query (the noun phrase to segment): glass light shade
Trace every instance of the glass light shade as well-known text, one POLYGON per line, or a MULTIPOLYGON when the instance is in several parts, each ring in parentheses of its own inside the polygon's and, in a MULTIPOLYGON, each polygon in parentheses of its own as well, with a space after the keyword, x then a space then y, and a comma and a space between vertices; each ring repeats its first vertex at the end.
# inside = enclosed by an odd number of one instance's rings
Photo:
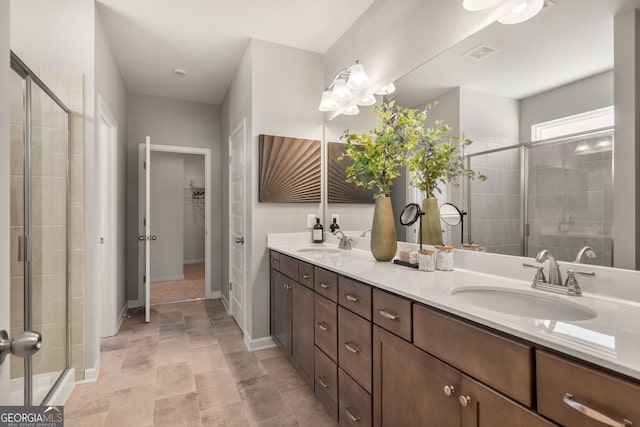
POLYGON ((357 105, 353 105, 345 109, 342 113, 343 114, 349 116, 356 115, 360 113, 359 109, 357 105))
POLYGON ((544 5, 544 0, 523 0, 514 6, 510 12, 497 21, 503 24, 515 24, 523 22, 537 15, 542 9, 544 5))
POLYGON ((351 91, 347 87, 346 81, 341 78, 335 81, 333 90, 332 94, 335 100, 343 100, 351 95, 351 91))
POLYGON ((395 92, 396 88, 393 82, 390 83, 382 87, 377 91, 374 93, 377 95, 387 95, 391 94, 395 92))
POLYGON ((328 111, 332 111, 336 109, 338 106, 337 101, 333 98, 332 93, 331 91, 327 90, 325 90, 322 94, 321 102, 319 108, 319 110, 324 112, 328 111))
POLYGON ((349 72, 349 77, 347 83, 347 87, 350 89, 361 89, 366 86, 370 85, 370 79, 366 73, 363 64, 357 63, 350 67, 349 72))
POLYGON ((358 105, 363 106, 369 106, 374 105, 377 101, 374 95, 370 94, 362 97, 358 100, 358 105))
POLYGON ((485 9, 492 7, 505 0, 463 0, 463 6, 466 10, 471 11, 477 11, 485 9))

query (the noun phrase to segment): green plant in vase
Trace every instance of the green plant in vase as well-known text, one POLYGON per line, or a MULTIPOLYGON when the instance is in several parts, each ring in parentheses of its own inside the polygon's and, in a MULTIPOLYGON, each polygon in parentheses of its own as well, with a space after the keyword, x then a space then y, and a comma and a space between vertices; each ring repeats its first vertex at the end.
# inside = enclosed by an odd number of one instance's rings
MULTIPOLYGON (((418 113, 423 125, 415 129, 419 136, 414 146, 414 151, 409 160, 409 170, 413 173, 411 184, 425 193, 426 197, 423 201, 422 209, 425 213, 422 230, 422 241, 427 244, 438 245, 442 244, 442 232, 436 196, 436 192, 441 193, 440 186, 451 182, 454 188, 460 187, 460 182, 454 180, 460 177, 475 178, 477 174, 471 169, 465 167, 464 149, 473 142, 469 139, 465 139, 450 135, 452 128, 441 120, 436 120, 432 126, 427 127, 424 123, 432 107, 429 103, 424 110, 418 113)), ((483 182, 488 178, 480 173, 477 177, 483 182)))
POLYGON ((394 179, 400 175, 400 168, 406 165, 409 159, 407 153, 414 149, 419 140, 416 130, 420 114, 413 110, 398 106, 392 100, 372 108, 372 114, 377 114, 376 127, 367 134, 355 134, 346 129, 341 138, 346 141, 343 157, 351 158, 353 163, 346 168, 347 182, 375 191, 376 202, 371 237, 371 252, 378 261, 391 261, 396 254, 397 240, 393 212, 389 195, 394 179))

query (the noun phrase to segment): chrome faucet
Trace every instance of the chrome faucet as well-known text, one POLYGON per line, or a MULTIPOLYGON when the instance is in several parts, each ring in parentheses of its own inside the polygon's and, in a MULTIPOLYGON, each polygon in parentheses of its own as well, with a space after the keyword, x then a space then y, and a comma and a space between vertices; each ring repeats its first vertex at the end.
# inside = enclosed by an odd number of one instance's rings
POLYGON ((352 245, 353 239, 349 237, 345 236, 345 235, 342 231, 338 230, 333 233, 333 234, 337 236, 339 240, 339 242, 338 247, 341 249, 350 250, 352 249, 352 245), (338 236, 339 233, 342 237, 338 236))
POLYGON ((556 260, 553 256, 549 251, 545 249, 539 252, 536 257, 536 261, 541 264, 548 260, 549 264, 548 283, 554 285, 558 285, 563 286, 562 276, 558 265, 556 260))
POLYGON ((367 233, 371 233, 371 231, 373 230, 369 229, 361 233, 360 237, 365 237, 367 233))
POLYGON ((575 263, 583 263, 583 260, 585 256, 591 259, 597 258, 595 252, 592 247, 588 246, 584 246, 578 253, 575 259, 575 263))

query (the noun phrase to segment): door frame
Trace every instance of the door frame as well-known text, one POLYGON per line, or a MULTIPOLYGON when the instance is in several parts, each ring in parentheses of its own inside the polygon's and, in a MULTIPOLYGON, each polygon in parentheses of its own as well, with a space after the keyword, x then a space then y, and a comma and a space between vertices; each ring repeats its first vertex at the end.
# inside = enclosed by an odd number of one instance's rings
MULTIPOLYGON (((211 291, 211 184, 211 149, 205 148, 190 147, 150 144, 150 151, 174 153, 177 154, 189 154, 204 155, 205 171, 205 261, 205 299, 217 299, 220 293, 211 291)), ((143 277, 145 268, 144 264, 144 260, 141 254, 142 249, 139 248, 138 265, 138 304, 144 305, 143 295, 144 291, 143 277)), ((142 189, 140 190, 145 184, 143 179, 139 179, 139 213, 138 218, 139 230, 143 222, 145 202, 142 189)), ((139 155, 139 178, 144 174, 144 155, 139 155)), ((141 154, 144 150, 145 143, 139 145, 141 154)))
POLYGON ((96 252, 97 256, 96 277, 97 288, 95 305, 99 311, 99 321, 97 322, 98 336, 103 337, 115 335, 118 329, 122 314, 119 310, 117 298, 118 288, 117 279, 118 275, 117 268, 118 226, 117 222, 118 214, 117 180, 118 174, 118 123, 101 94, 98 94, 97 109, 98 128, 97 151, 98 180, 97 185, 98 214, 96 236, 96 252), (102 140, 100 130, 103 122, 107 126, 108 132, 107 142, 102 140), (105 226, 104 236, 101 229, 103 222, 105 226), (105 243, 101 245, 100 238, 105 238, 105 243), (101 303, 98 303, 98 294, 101 298, 101 303), (102 145, 106 143, 106 148, 102 145))
MULTIPOLYGON (((233 193, 232 169, 233 137, 242 132, 243 150, 244 158, 242 164, 246 165, 247 151, 246 124, 246 118, 242 118, 240 122, 230 134, 228 141, 229 170, 228 173, 228 216, 229 220, 228 239, 228 252, 229 256, 228 263, 228 278, 229 282, 228 295, 228 300, 225 300, 223 292, 221 298, 231 315, 235 317, 233 306, 232 289, 231 289, 233 265, 233 249, 234 249, 232 211, 233 207, 232 197, 233 193)), ((246 243, 243 245, 244 269, 243 275, 244 281, 242 288, 243 311, 242 326, 244 332, 247 328, 247 295, 246 284, 248 259, 246 247, 246 243)), ((246 235, 248 231, 247 224, 247 203, 247 193, 245 190, 244 207, 245 214, 243 218, 243 227, 246 235)), ((245 189, 247 188, 247 168, 245 167, 243 171, 243 180, 245 189)))

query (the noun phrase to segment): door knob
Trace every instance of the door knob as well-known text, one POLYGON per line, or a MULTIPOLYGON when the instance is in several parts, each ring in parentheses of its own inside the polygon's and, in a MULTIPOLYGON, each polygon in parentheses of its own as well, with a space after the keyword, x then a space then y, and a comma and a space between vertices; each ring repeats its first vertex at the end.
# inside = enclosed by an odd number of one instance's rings
POLYGON ((471 398, 470 396, 466 396, 462 395, 460 396, 459 397, 459 402, 462 407, 468 407, 471 402, 471 398))
POLYGON ((9 339, 7 332, 3 329, 0 333, 0 364, 3 362, 8 354, 12 354, 17 357, 25 358, 30 356, 37 352, 42 347, 42 339, 40 333, 33 331, 23 331, 16 337, 12 339, 9 339))
POLYGON ((235 239, 235 242, 239 244, 244 244, 244 237, 239 237, 235 239))
POLYGON ((145 241, 146 239, 147 238, 143 235, 140 235, 138 238, 139 241, 145 241))
POLYGON ((154 241, 158 239, 157 238, 155 235, 153 235, 149 238, 154 241))

